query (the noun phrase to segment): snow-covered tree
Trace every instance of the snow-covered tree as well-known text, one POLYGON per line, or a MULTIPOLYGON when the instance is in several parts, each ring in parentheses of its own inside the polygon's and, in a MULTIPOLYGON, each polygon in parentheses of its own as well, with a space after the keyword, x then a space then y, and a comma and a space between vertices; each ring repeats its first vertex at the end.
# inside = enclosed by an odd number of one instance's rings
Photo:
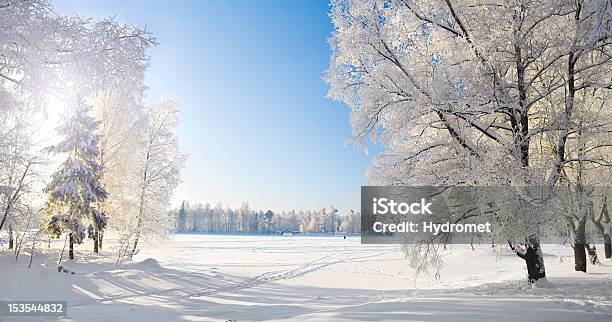
MULTIPOLYGON (((81 243, 85 236, 85 230, 84 221, 92 225, 95 233, 106 226, 106 217, 96 207, 98 203, 104 201, 107 197, 107 193, 99 181, 99 176, 102 169, 98 161, 100 154, 99 145, 99 136, 96 131, 100 123, 89 115, 91 108, 78 98, 69 115, 57 130, 64 138, 61 142, 48 148, 48 152, 68 156, 52 176, 52 180, 45 189, 49 196, 45 207, 46 217, 42 224, 42 229, 50 235, 57 237, 64 233, 68 234, 69 242, 69 258, 74 260, 74 243, 81 243)), ((97 238, 94 237, 94 251, 97 251, 97 238)))
MULTIPOLYGON (((332 0, 331 18, 336 28, 330 40, 332 51, 327 79, 330 86, 329 96, 350 106, 354 141, 365 149, 370 142, 382 145, 384 150, 373 162, 368 172, 371 183, 387 185, 547 185, 554 187, 568 162, 565 158, 567 137, 576 132, 575 111, 585 106, 576 93, 593 93, 604 101, 610 87, 609 69, 610 1, 448 1, 364 1, 332 0), (554 146, 540 144, 548 140, 556 141, 554 146)), ((530 281, 546 276, 538 236, 534 235, 524 242, 526 251, 534 256, 523 256, 530 270, 530 281)), ((429 257, 422 253, 441 249, 427 245, 415 245, 410 253, 415 256, 410 263, 421 266, 419 262, 440 263, 433 254, 429 257)), ((600 120, 586 119, 582 127, 605 133, 609 126, 600 120)), ((497 218, 510 224, 520 217, 524 224, 542 222, 535 217, 514 215, 497 218)), ((509 229, 506 237, 511 240, 515 237, 509 229)), ((606 145, 598 145, 594 150, 605 149, 606 145)))
POLYGON ((273 225, 275 216, 274 212, 270 211, 272 210, 267 210, 263 215, 263 221, 265 224, 266 229, 265 230, 267 233, 271 233, 271 225, 273 225))
MULTIPOLYGON (((256 210, 250 208, 248 202, 243 202, 240 208, 234 209, 219 203, 214 208, 207 204, 191 204, 185 201, 179 208, 172 211, 171 213, 178 223, 185 222, 184 229, 179 224, 175 229, 205 232, 228 232, 235 233, 281 231, 299 231, 307 233, 317 233, 321 232, 319 224, 320 210, 282 211, 277 212, 256 210)), ((346 216, 335 215, 336 223, 336 231, 356 233, 360 230, 359 214, 352 211, 346 216)), ((327 216, 328 222, 328 230, 331 223, 331 216, 327 216)))
POLYGON ((133 234, 133 245, 130 249, 132 255, 136 252, 139 241, 144 234, 153 235, 163 234, 173 227, 174 220, 169 213, 170 201, 174 190, 180 181, 180 171, 183 166, 186 156, 179 151, 178 141, 175 131, 178 124, 179 111, 177 101, 164 99, 152 105, 147 111, 139 133, 140 145, 137 151, 137 161, 134 176, 134 181, 137 185, 136 196, 136 212, 131 228, 131 234, 133 234))
POLYGON ((348 214, 345 215, 341 222, 340 229, 341 232, 353 232, 351 233, 359 232, 361 228, 360 223, 360 219, 359 214, 355 213, 355 211, 354 210, 350 210, 348 214))
POLYGON ((554 111, 555 125, 560 126, 557 132, 551 133, 556 140, 553 151, 553 164, 547 182, 548 186, 559 185, 566 185, 575 191, 579 201, 573 212, 566 215, 572 233, 576 271, 586 271, 587 265, 585 248, 592 253, 595 249, 587 244, 586 235, 586 227, 591 206, 595 195, 608 192, 588 187, 600 184, 607 185, 608 180, 599 181, 597 177, 610 177, 612 152, 608 137, 611 130, 609 120, 612 116, 609 106, 609 96, 612 85, 609 76, 611 71, 610 40, 612 33, 612 4, 608 1, 576 1, 568 5, 569 18, 565 20, 563 43, 557 46, 557 56, 564 62, 555 70, 561 77, 557 82, 563 91, 553 91, 552 98, 557 100, 554 111))
POLYGON ((49 2, 45 0, 25 0, 23 1, 0 1, 0 43, 6 44, 0 47, 0 85, 9 92, 0 91, 0 102, 4 95, 18 95, 21 100, 28 102, 21 107, 43 107, 49 93, 65 87, 67 84, 78 85, 82 90, 90 94, 102 89, 116 85, 120 87, 143 86, 144 72, 150 60, 145 51, 156 42, 149 32, 138 27, 125 25, 112 18, 100 21, 77 16, 63 17, 54 12, 49 2))
MULTIPOLYGON (((140 143, 138 135, 139 123, 145 115, 140 101, 142 96, 139 88, 124 87, 105 90, 98 93, 93 101, 93 115, 101 121, 98 131, 100 138, 100 151, 99 162, 103 170, 100 176, 100 180, 105 188, 109 193, 109 197, 99 205, 100 210, 105 214, 109 222, 109 228, 113 230, 121 230, 126 226, 133 214, 132 210, 136 207, 134 193, 137 189, 137 184, 132 180, 131 175, 137 165, 136 153, 134 153, 139 147, 140 143)), ((102 247, 104 230, 100 230, 98 236, 100 248, 102 247)))
POLYGON ((26 210, 28 203, 28 195, 32 195, 35 191, 34 183, 39 179, 37 170, 41 162, 41 158, 32 146, 32 127, 28 120, 30 113, 23 110, 4 109, 0 108, 0 154, 0 231, 4 226, 9 230, 21 228, 25 219, 22 215, 26 210))
POLYGON ((335 234, 336 231, 338 231, 338 220, 339 218, 337 216, 338 212, 338 208, 337 210, 332 204, 329 209, 329 215, 330 227, 332 234, 335 234))
POLYGON ((247 203, 246 201, 241 203, 240 209, 238 210, 241 229, 242 232, 246 232, 249 231, 248 218, 251 212, 251 211, 248 201, 247 203))
POLYGON ((19 215, 19 209, 24 210, 23 206, 32 206, 36 198, 23 199, 26 192, 31 192, 30 184, 38 167, 31 166, 41 162, 35 152, 37 148, 32 138, 35 132, 30 122, 44 112, 50 96, 61 96, 66 93, 76 93, 85 99, 90 99, 99 92, 111 88, 130 89, 124 92, 141 93, 144 89, 144 73, 149 63, 148 48, 155 44, 155 40, 147 30, 121 23, 115 18, 97 20, 73 15, 69 17, 58 15, 48 0, 0 1, 0 108, 0 170, 0 185, 6 193, 0 192, 5 199, 1 201, 5 214, 0 229, 6 228, 8 223, 25 222, 19 215), (12 149, 20 144, 24 148, 12 149), (22 141, 30 141, 25 146, 22 141), (18 138, 15 133, 23 136, 18 138))

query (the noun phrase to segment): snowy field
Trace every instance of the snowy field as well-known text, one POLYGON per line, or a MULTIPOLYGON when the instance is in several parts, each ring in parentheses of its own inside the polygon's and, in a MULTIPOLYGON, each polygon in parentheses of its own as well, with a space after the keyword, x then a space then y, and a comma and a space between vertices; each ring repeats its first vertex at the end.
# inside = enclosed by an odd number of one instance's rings
MULTIPOLYGON (((547 272, 549 284, 532 287, 525 282, 525 269, 522 261, 506 249, 500 252, 484 246, 473 251, 467 245, 448 250, 445 266, 437 277, 433 272, 415 279, 397 245, 361 245, 359 238, 284 236, 235 236, 178 234, 170 237, 164 245, 147 246, 129 263, 120 268, 114 266, 114 253, 109 251, 93 257, 90 252, 91 244, 77 247, 77 262, 65 264, 76 274, 58 273, 53 261, 57 255, 38 257, 29 271, 26 267, 30 256, 23 254, 17 264, 6 250, 0 259, 1 300, 67 300, 69 316, 60 321, 226 321, 299 320, 328 321, 351 320, 452 321, 612 321, 612 262, 604 260, 602 264, 589 267, 589 274, 573 272, 572 248, 562 246, 544 247, 547 272)), ((6 321, 25 321, 21 318, 6 321)))

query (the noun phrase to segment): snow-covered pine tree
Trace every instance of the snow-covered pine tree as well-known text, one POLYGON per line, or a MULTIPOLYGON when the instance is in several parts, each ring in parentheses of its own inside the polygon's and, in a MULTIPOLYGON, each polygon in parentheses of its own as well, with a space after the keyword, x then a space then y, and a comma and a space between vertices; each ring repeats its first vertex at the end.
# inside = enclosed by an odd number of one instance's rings
MULTIPOLYGON (((101 167, 98 160, 100 153, 98 146, 99 136, 96 132, 99 122, 89 115, 91 108, 78 98, 69 116, 56 130, 65 137, 62 142, 47 149, 49 153, 68 155, 66 159, 52 176, 52 180, 44 191, 50 195, 45 207, 47 217, 43 222, 42 229, 52 236, 57 238, 63 233, 67 233, 69 238, 69 258, 74 260, 74 243, 81 243, 85 236, 85 227, 82 220, 89 222, 94 227, 94 234, 106 225, 106 217, 96 209, 96 204, 107 198, 107 193, 99 181, 101 167)), ((94 251, 97 252, 97 239, 94 235, 94 251)))

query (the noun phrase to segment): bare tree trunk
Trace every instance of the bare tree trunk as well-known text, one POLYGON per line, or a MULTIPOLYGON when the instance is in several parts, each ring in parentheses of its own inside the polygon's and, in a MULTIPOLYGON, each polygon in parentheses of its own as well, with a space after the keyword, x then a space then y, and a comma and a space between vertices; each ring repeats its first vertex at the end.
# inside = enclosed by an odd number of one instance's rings
POLYGON ((528 276, 527 276, 529 283, 533 283, 542 278, 545 278, 545 271, 544 260, 539 241, 537 237, 532 236, 528 240, 527 244, 525 246, 525 252, 515 249, 513 245, 509 242, 511 249, 521 258, 525 260, 528 272, 528 276))
POLYGON ((69 235, 69 258, 70 260, 74 260, 74 240, 73 235, 71 232, 69 235))
POLYGON ((136 252, 139 239, 139 232, 137 232, 136 235, 133 248, 131 253, 130 257, 136 253, 134 252, 136 252))
POLYGON ((139 208, 138 218, 135 236, 134 245, 132 251, 130 255, 130 258, 136 253, 137 247, 139 241, 140 233, 142 227, 143 221, 142 214, 143 216, 144 198, 144 187, 141 195, 140 210, 139 208))
POLYGON ((13 249, 14 247, 14 238, 12 226, 10 226, 8 227, 9 235, 9 240, 8 249, 13 249))
POLYGON ((585 246, 589 256, 589 262, 594 265, 595 264, 596 264, 599 262, 596 250, 596 246, 594 244, 588 243, 585 246))
POLYGON ((137 228, 135 236, 134 245, 131 253, 130 254, 130 258, 136 253, 137 247, 139 240, 140 235, 141 227, 143 223, 142 216, 142 207, 141 205, 141 210, 139 213, 137 225, 137 228))
POLYGON ((591 221, 603 237, 604 243, 604 255, 606 259, 611 258, 612 256, 612 240, 610 234, 606 230, 606 229, 602 223, 602 219, 606 218, 607 219, 609 218, 608 215, 607 207, 605 203, 607 199, 604 199, 604 205, 602 209, 601 213, 598 219, 596 219, 592 211, 590 217, 591 221))
POLYGON ((600 222, 592 220, 594 224, 599 231, 602 236, 603 236, 604 244, 604 254, 605 258, 611 258, 612 254, 612 240, 610 234, 607 233, 604 227, 600 222))
POLYGON ((23 184, 24 180, 27 175, 32 163, 31 159, 27 164, 24 170, 18 183, 17 187, 10 198, 8 199, 7 204, 4 210, 4 214, 2 219, 0 222, 0 230, 2 229, 8 217, 13 205, 18 198, 22 188, 23 188, 23 184))
POLYGON ((540 279, 545 277, 544 259, 539 243, 534 245, 528 245, 527 247, 526 258, 525 258, 529 276, 528 277, 530 282, 534 282, 540 279))
POLYGON ((579 271, 586 272, 587 266, 587 261, 585 247, 586 247, 585 232, 586 220, 581 220, 577 221, 579 222, 575 230, 574 228, 574 241, 573 245, 575 265, 575 271, 579 271))
POLYGON ((574 255, 575 263, 575 271, 579 271, 586 272, 587 266, 586 253, 584 244, 573 244, 574 255))
POLYGON ((32 213, 30 212, 29 214, 28 221, 20 239, 15 250, 15 260, 18 261, 18 258, 24 243, 26 239, 26 235, 29 229, 31 220, 32 218, 32 213))
POLYGON ((101 229, 98 233, 98 245, 99 249, 102 249, 103 247, 103 241, 104 231, 102 230, 101 229))
POLYGON ((145 161, 145 167, 141 184, 140 198, 139 203, 138 219, 134 244, 130 257, 136 253, 138 243, 143 222, 144 209, 145 201, 145 196, 147 184, 148 170, 149 163, 150 157, 150 148, 152 144, 152 137, 149 141, 149 143, 145 161))
POLYGON ((64 252, 66 247, 67 237, 64 241, 63 247, 60 253, 60 255, 58 259, 58 267, 61 264, 63 257, 64 252))
POLYGON ((99 243, 98 245, 99 239, 98 234, 100 234, 96 231, 94 231, 93 239, 93 243, 94 249, 93 248, 94 253, 99 253, 99 243))

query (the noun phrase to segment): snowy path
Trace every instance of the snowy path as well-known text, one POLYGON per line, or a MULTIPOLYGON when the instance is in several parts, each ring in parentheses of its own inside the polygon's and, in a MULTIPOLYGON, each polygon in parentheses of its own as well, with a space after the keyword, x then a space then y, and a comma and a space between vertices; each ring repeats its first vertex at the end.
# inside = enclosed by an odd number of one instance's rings
POLYGON ((572 257, 560 262, 557 254, 570 255, 572 249, 558 246, 545 249, 550 286, 546 288, 531 288, 523 282, 524 273, 521 261, 509 253, 498 253, 486 247, 474 251, 465 247, 450 250, 439 279, 429 275, 415 279, 397 246, 359 245, 359 238, 304 237, 175 235, 165 244, 145 249, 135 258, 135 262, 118 269, 113 266, 112 252, 96 257, 89 255, 84 246, 79 247, 77 255, 88 256, 86 263, 73 263, 69 265, 76 275, 56 273, 51 263, 44 269, 40 265, 25 273, 7 257, 1 257, 0 267, 7 267, 9 271, 0 278, 3 299, 67 299, 69 304, 69 320, 107 321, 124 320, 170 321, 177 320, 202 321, 224 321, 232 318, 241 321, 281 320, 287 319, 324 321, 339 320, 492 321, 612 321, 612 262, 593 267, 587 275, 572 272, 572 257))

